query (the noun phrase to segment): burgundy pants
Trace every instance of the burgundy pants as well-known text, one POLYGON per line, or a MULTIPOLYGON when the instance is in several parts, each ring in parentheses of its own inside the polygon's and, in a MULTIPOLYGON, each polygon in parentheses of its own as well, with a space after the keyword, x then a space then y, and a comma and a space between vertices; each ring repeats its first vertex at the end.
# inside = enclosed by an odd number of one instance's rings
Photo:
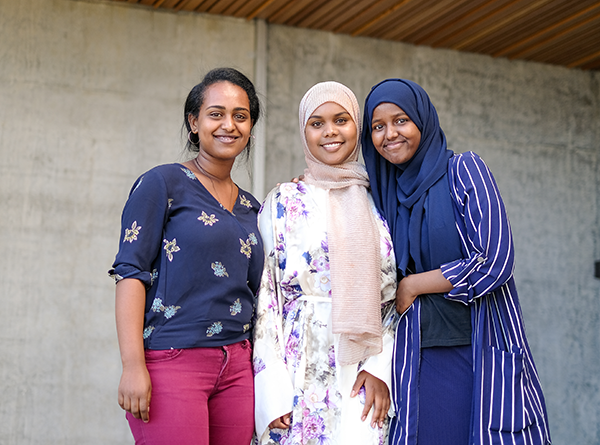
POLYGON ((146 350, 146 362, 152 385, 152 389, 148 424, 126 413, 136 445, 250 445, 254 427, 254 399, 253 376, 251 364, 251 347, 248 339, 235 344, 214 348, 173 349, 169 350, 146 350))

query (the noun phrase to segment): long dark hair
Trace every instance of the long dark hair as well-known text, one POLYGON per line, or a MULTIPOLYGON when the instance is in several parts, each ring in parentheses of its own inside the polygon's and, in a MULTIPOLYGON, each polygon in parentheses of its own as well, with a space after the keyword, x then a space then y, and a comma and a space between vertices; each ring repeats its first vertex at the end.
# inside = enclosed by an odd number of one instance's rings
MULTIPOLYGON (((186 100, 184 108, 184 126, 181 130, 185 131, 186 145, 186 149, 193 153, 199 153, 199 139, 198 135, 191 132, 191 128, 188 120, 190 115, 198 118, 200 109, 204 101, 206 89, 217 82, 228 82, 241 88, 246 92, 249 102, 252 126, 254 126, 260 117, 260 104, 253 84, 244 74, 233 68, 217 68, 208 72, 200 83, 193 87, 186 100)), ((249 138, 246 148, 246 156, 249 156, 252 138, 249 138)))

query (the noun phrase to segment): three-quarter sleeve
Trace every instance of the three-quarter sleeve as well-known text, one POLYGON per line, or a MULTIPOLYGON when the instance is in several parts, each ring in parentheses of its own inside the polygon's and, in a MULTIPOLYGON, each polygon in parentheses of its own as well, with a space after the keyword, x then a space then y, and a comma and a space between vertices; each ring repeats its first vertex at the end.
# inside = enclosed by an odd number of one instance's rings
POLYGON ((468 253, 468 257, 443 264, 441 268, 444 277, 452 283, 453 289, 447 294, 447 298, 461 301, 467 303, 496 289, 508 281, 512 275, 514 263, 514 252, 511 229, 502 199, 492 173, 482 159, 474 153, 469 152, 455 156, 449 163, 449 177, 451 192, 457 214, 457 227, 461 235, 463 245, 468 253))
POLYGON ((285 254, 279 242, 275 242, 276 231, 275 226, 275 219, 277 214, 272 211, 273 207, 278 205, 273 191, 267 197, 259 215, 259 226, 265 251, 265 261, 260 288, 258 292, 254 333, 253 363, 255 378, 255 393, 260 395, 255 399, 255 425, 259 441, 271 422, 279 417, 292 411, 294 395, 294 390, 285 360, 283 329, 282 325, 283 321, 281 310, 282 300, 279 276, 280 260, 279 253, 285 254))
POLYGON ((152 264, 161 247, 163 230, 169 206, 167 186, 163 176, 155 170, 151 170, 137 180, 133 186, 122 214, 119 250, 117 254, 110 273, 117 281, 127 278, 138 279, 144 283, 146 287, 150 287, 152 280, 152 264))

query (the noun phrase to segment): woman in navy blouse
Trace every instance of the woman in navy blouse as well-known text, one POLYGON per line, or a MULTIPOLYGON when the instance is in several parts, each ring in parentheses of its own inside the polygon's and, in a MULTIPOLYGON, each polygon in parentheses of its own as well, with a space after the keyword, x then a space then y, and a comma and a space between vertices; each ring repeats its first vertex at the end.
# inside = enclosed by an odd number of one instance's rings
POLYGON ((116 279, 116 321, 123 368, 119 389, 119 403, 125 412, 137 444, 249 444, 252 436, 254 400, 250 341, 254 297, 259 285, 264 260, 262 243, 257 226, 259 204, 251 194, 237 187, 230 175, 235 158, 250 147, 251 130, 259 118, 259 102, 252 83, 240 72, 228 67, 210 71, 202 81, 191 90, 185 103, 184 120, 188 135, 187 148, 197 155, 189 162, 157 166, 144 174, 134 183, 123 212, 120 245, 111 273, 116 279))
POLYGON ((550 442, 546 410, 540 382, 526 338, 513 275, 514 252, 510 227, 503 203, 494 178, 484 161, 473 152, 456 154, 447 149, 445 136, 439 125, 437 113, 427 94, 419 85, 405 79, 388 79, 374 86, 365 102, 362 146, 375 204, 389 222, 398 268, 399 282, 396 297, 397 310, 402 316, 397 328, 392 389, 396 413, 390 431, 390 444, 447 445, 490 444, 545 444, 550 442))

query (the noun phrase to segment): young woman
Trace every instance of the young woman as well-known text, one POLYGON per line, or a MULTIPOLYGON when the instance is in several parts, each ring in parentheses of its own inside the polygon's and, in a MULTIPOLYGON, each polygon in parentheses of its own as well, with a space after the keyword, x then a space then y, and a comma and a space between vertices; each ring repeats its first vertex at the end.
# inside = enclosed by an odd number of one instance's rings
POLYGON ((363 152, 376 206, 389 222, 400 278, 396 298, 397 311, 402 314, 396 334, 393 391, 396 413, 391 426, 390 444, 451 445, 515 443, 524 444, 545 444, 550 442, 544 397, 526 338, 513 276, 514 253, 509 222, 495 181, 484 161, 472 152, 455 155, 449 150, 434 107, 425 91, 416 83, 403 79, 388 79, 373 87, 366 100, 363 137, 363 152))
POLYGON ((301 101, 299 113, 300 129, 307 166, 304 182, 281 184, 268 195, 258 218, 267 257, 257 304, 254 353, 256 404, 256 430, 260 444, 383 444, 386 438, 391 358, 395 312, 393 303, 396 271, 389 234, 385 222, 378 214, 369 195, 366 171, 358 162, 360 125, 359 108, 354 93, 337 82, 323 82, 312 87, 301 101))
POLYGON ((189 162, 158 166, 147 172, 135 182, 123 212, 120 247, 111 272, 116 279, 116 321, 123 368, 118 394, 120 406, 124 409, 137 444, 185 444, 237 445, 250 443, 254 427, 254 401, 250 338, 254 300, 265 259, 257 225, 258 202, 247 192, 238 188, 231 179, 230 173, 236 157, 249 147, 251 132, 259 117, 259 104, 252 82, 235 69, 224 68, 211 71, 189 92, 184 111, 184 122, 188 132, 188 147, 196 156, 189 162))

